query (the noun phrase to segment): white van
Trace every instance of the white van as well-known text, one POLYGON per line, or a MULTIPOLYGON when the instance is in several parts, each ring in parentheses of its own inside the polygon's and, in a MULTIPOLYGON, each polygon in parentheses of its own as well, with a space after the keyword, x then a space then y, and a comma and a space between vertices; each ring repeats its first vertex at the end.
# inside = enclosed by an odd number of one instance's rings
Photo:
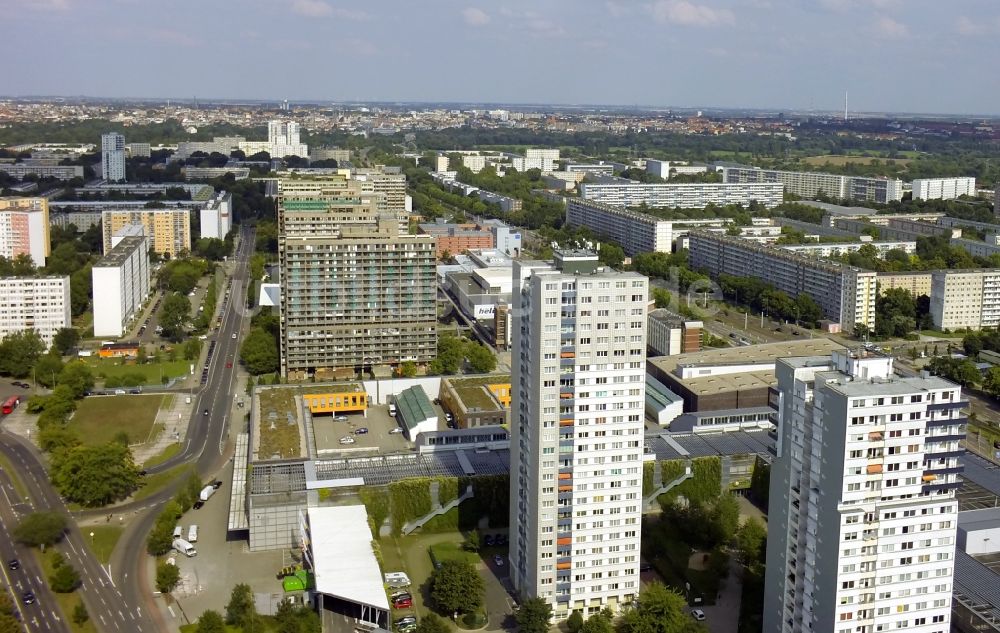
POLYGON ((198 539, 198 525, 195 524, 190 526, 188 530, 187 539, 190 543, 195 543, 198 539))
POLYGON ((177 525, 174 530, 173 533, 173 537, 174 539, 178 539, 182 538, 183 534, 183 529, 181 525, 177 525))
POLYGON ((408 586, 411 584, 407 574, 404 572, 389 572, 384 575, 385 583, 394 588, 408 586))
POLYGON ((189 541, 179 538, 173 540, 172 545, 173 549, 189 557, 194 557, 197 553, 195 548, 189 541))
POLYGON ((397 410, 395 403, 391 402, 388 405, 388 412, 390 416, 396 416, 397 410))

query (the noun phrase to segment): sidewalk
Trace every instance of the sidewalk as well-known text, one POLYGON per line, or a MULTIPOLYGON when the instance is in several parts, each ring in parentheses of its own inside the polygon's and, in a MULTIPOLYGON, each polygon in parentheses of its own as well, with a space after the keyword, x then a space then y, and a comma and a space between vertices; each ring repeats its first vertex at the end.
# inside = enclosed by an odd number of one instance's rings
POLYGON ((157 413, 154 425, 159 424, 162 428, 156 437, 152 438, 152 441, 131 446, 136 464, 142 464, 151 458, 160 454, 171 444, 180 443, 186 435, 188 425, 191 418, 193 407, 193 397, 186 393, 175 393, 164 396, 173 399, 169 406, 160 408, 157 413), (187 403, 188 399, 192 399, 192 403, 187 403))

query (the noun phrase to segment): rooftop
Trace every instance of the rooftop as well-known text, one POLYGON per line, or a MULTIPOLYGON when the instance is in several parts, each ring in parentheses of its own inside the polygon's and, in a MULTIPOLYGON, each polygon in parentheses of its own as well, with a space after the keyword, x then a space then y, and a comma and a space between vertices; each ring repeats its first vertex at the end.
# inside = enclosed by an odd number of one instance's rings
POLYGON ((422 387, 416 385, 400 392, 395 398, 395 402, 399 408, 399 412, 404 424, 410 429, 420 423, 437 415, 422 387))
POLYGON ((98 262, 94 264, 94 268, 115 267, 122 266, 132 255, 135 250, 143 245, 147 238, 135 236, 122 237, 118 244, 104 255, 98 262))
POLYGON ((361 505, 319 507, 307 508, 311 541, 310 548, 317 592, 388 611, 389 607, 380 567, 372 545, 373 540, 365 507, 361 505))
POLYGON ((487 388, 491 384, 510 384, 510 375, 491 375, 482 377, 453 380, 449 382, 467 409, 479 411, 499 411, 503 408, 487 388))
POLYGON ((1000 527, 1000 508, 995 507, 983 509, 962 511, 958 515, 958 524, 960 528, 966 531, 971 531, 987 529, 994 529, 1000 527))

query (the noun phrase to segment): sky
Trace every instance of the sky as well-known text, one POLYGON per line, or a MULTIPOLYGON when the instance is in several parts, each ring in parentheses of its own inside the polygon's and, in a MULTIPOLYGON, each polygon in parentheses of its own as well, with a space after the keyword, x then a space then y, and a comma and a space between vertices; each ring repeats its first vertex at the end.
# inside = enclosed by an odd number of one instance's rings
POLYGON ((1000 3, 996 0, 496 0, 489 2, 470 0, 0 0, 7 63, 0 80, 0 94, 112 97, 325 100, 342 102, 393 101, 624 105, 842 111, 846 89, 851 112, 1000 113, 1000 3))

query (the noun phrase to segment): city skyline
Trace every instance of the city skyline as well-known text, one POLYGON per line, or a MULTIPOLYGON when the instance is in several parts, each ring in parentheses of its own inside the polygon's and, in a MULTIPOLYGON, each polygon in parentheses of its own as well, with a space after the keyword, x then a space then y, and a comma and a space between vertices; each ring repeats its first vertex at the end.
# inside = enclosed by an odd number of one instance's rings
POLYGON ((184 2, 166 7, 142 5, 123 0, 83 3, 78 0, 9 1, 5 14, 11 25, 11 46, 33 50, 33 63, 12 69, 4 91, 12 95, 92 95, 108 98, 164 98, 189 94, 221 99, 610 104, 837 111, 843 108, 845 90, 850 90, 849 112, 996 113, 1000 82, 991 79, 988 66, 1000 28, 1000 12, 984 0, 964 0, 959 7, 921 0, 753 0, 659 0, 640 4, 606 1, 527 3, 436 2, 429 7, 391 1, 380 5, 313 0, 263 2, 199 4, 184 2), (410 69, 385 82, 386 65, 403 62, 410 69), (115 73, 92 73, 95 63, 116 58, 115 73), (115 54, 141 42, 143 55, 115 54), (39 49, 33 42, 44 31, 52 45, 39 49), (268 76, 283 77, 282 85, 259 86, 268 76), (259 54, 253 65, 232 51, 259 54), (934 77, 933 91, 919 78, 921 72, 934 77), (89 25, 107 35, 88 39, 89 25), (856 72, 875 65, 885 72, 856 72))

